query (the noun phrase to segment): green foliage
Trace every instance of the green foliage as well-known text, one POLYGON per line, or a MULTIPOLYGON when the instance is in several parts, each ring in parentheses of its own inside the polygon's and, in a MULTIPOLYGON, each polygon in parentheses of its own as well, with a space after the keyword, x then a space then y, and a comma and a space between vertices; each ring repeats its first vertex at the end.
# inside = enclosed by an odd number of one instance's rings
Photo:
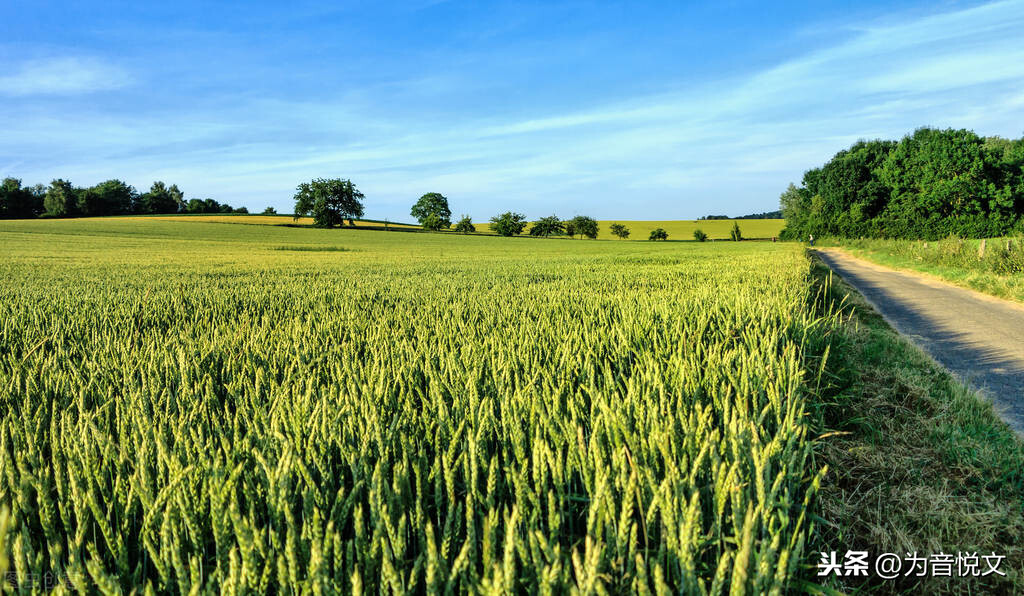
POLYGON ((182 191, 175 185, 168 186, 162 182, 155 182, 147 193, 139 195, 135 188, 120 180, 112 179, 87 188, 77 188, 62 179, 54 180, 48 188, 40 185, 27 188, 21 186, 21 180, 7 177, 0 184, 0 219, 14 219, 40 217, 89 217, 134 214, 174 214, 180 212, 194 214, 229 213, 248 213, 247 209, 243 207, 236 209, 211 199, 192 199, 186 202, 182 191))
POLYGON ((787 223, 782 237, 790 239, 818 236, 935 239, 947 236, 980 237, 1005 235, 1024 220, 1024 140, 986 139, 966 130, 922 128, 898 142, 884 141, 860 141, 847 150, 841 151, 825 165, 805 172, 801 187, 791 185, 779 199, 787 223))
POLYGON ((594 219, 587 216, 576 216, 571 221, 571 228, 573 236, 577 235, 593 239, 597 238, 599 230, 599 223, 594 219))
POLYGON ((57 179, 52 181, 44 197, 44 202, 45 214, 49 217, 74 217, 80 215, 78 204, 78 196, 79 190, 73 187, 70 182, 61 179, 57 179))
POLYGON ((734 222, 733 226, 730 231, 730 240, 735 241, 740 241, 743 239, 741 231, 738 222, 734 222))
POLYGON ((629 237, 630 231, 625 225, 618 223, 614 223, 610 225, 610 230, 613 235, 621 239, 625 239, 629 237))
POLYGON ((11 545, 8 544, 8 537, 10 533, 11 519, 9 508, 6 506, 0 506, 0 577, 7 581, 8 577, 7 572, 9 565, 9 553, 13 550, 11 545))
POLYGON ((429 231, 438 231, 445 227, 447 227, 444 220, 437 213, 430 213, 420 220, 422 228, 429 231))
POLYGON ((133 212, 138 196, 136 190, 131 186, 119 180, 113 179, 101 183, 89 188, 79 190, 77 194, 77 213, 82 216, 103 216, 127 214, 133 212))
POLYGON ((120 180, 112 179, 99 184, 95 187, 101 196, 108 212, 112 214, 128 214, 133 212, 138 196, 136 189, 132 186, 120 180))
POLYGON ((276 215, 277 213, 276 209, 272 206, 268 206, 260 213, 263 215, 276 215))
POLYGON ((451 211, 449 207, 447 198, 442 194, 434 192, 430 192, 423 195, 411 209, 411 215, 416 218, 425 229, 436 230, 451 227, 451 211), (433 217, 430 221, 430 227, 428 227, 427 222, 432 215, 433 217))
POLYGON ((521 234, 527 224, 525 215, 512 212, 507 212, 491 218, 490 228, 499 235, 504 236, 512 236, 521 234))
POLYGON ((699 242, 704 242, 708 239, 708 235, 702 230, 699 228, 693 231, 693 235, 694 239, 699 242))
POLYGON ((662 228, 656 228, 650 232, 649 239, 651 241, 663 241, 668 239, 668 235, 667 231, 662 228))
POLYGON ((38 217, 45 210, 43 198, 45 192, 40 192, 36 189, 23 187, 21 180, 9 177, 0 182, 0 219, 17 219, 38 217))
POLYGON ((843 244, 857 250, 862 250, 899 259, 909 264, 926 265, 936 265, 966 271, 983 272, 1006 276, 1024 275, 1024 238, 1017 237, 995 238, 985 239, 983 246, 980 241, 951 237, 938 241, 883 240, 878 239, 851 240, 843 244))
POLYGON ((148 220, 94 219, 75 222, 1 221, 3 296, 0 306, 0 510, 10 510, 10 527, 0 538, 18 573, 65 572, 82 592, 180 593, 455 593, 789 593, 805 565, 819 471, 810 421, 827 325, 808 304, 807 261, 797 245, 509 242, 496 238, 201 224, 148 220), (349 251, 275 249, 282 246, 336 247, 340 235, 349 251))
POLYGON ((463 215, 455 225, 454 230, 456 232, 466 234, 471 233, 475 233, 476 229, 469 215, 463 215))
POLYGON ((565 233, 565 226, 557 216, 553 215, 536 220, 532 226, 529 233, 533 236, 548 237, 554 235, 560 235, 565 233))
MULTIPOLYGON (((205 199, 191 199, 184 204, 183 213, 196 214, 238 213, 248 213, 248 209, 244 207, 234 208, 227 204, 222 204, 211 198, 205 199)), ((273 215, 277 212, 272 207, 268 207, 263 213, 265 215, 273 215)))
POLYGON ((355 219, 363 216, 364 210, 362 201, 365 197, 349 179, 329 179, 317 178, 308 183, 300 183, 294 196, 295 202, 294 215, 296 219, 306 215, 312 215, 315 227, 330 228, 342 225, 347 218, 352 226, 355 219))
POLYGON ((161 180, 153 183, 150 190, 139 198, 139 212, 147 214, 167 214, 176 213, 185 207, 184 197, 183 194, 176 185, 166 186, 161 180))

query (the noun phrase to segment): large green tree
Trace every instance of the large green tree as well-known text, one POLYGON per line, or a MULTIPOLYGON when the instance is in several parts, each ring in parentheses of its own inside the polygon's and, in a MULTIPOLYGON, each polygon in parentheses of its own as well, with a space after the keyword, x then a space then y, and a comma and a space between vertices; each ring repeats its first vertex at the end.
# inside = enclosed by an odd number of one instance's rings
POLYGON ((425 227, 429 218, 431 225, 428 229, 450 228, 451 224, 451 217, 452 213, 449 207, 447 198, 442 194, 434 192, 430 192, 423 195, 413 206, 410 213, 414 217, 425 227))
POLYGON ((34 189, 22 186, 21 180, 9 177, 0 182, 0 218, 7 219, 33 218, 38 216, 44 211, 43 196, 34 189))
POLYGON ((168 186, 163 181, 155 181, 149 191, 139 197, 139 212, 150 214, 170 214, 179 212, 185 206, 184 195, 175 184, 168 186))
POLYGON ((536 221, 532 226, 529 233, 533 236, 550 237, 548 236, 564 234, 564 226, 560 219, 553 214, 552 216, 544 217, 536 221))
POLYGON ((597 237, 599 229, 598 222, 593 218, 586 216, 576 216, 571 221, 571 225, 572 235, 578 235, 593 239, 597 237))
POLYGON ((115 215, 131 213, 137 199, 136 189, 120 180, 111 179, 80 191, 77 198, 78 210, 82 216, 98 216, 115 215))
POLYGON ((800 186, 791 185, 779 199, 786 222, 783 238, 805 238, 809 235, 824 236, 913 238, 932 239, 953 235, 968 237, 1000 236, 1024 224, 1024 141, 981 137, 967 130, 921 128, 899 141, 861 141, 838 153, 824 165, 807 171, 800 186))
POLYGON ((502 236, 512 236, 521 234, 527 224, 525 215, 513 212, 506 212, 497 216, 491 218, 491 222, 490 226, 495 233, 502 236))
POLYGON ((78 189, 74 188, 71 183, 62 179, 57 179, 52 181, 46 192, 44 199, 45 214, 50 217, 74 217, 79 215, 78 204, 78 189))
POLYGON ((296 218, 307 215, 312 215, 316 227, 329 228, 342 225, 346 219, 350 225, 354 225, 354 220, 363 216, 364 208, 362 201, 365 197, 349 179, 327 179, 319 178, 307 183, 300 183, 294 198, 296 202, 294 212, 296 218))
POLYGON ((1007 232, 1021 213, 1014 213, 1016 203, 1012 181, 1000 164, 1003 152, 986 144, 986 140, 967 130, 939 130, 923 128, 899 142, 878 170, 878 179, 890 189, 891 199, 886 208, 885 217, 893 235, 911 237, 935 238, 955 233, 967 236, 995 236, 1007 232))

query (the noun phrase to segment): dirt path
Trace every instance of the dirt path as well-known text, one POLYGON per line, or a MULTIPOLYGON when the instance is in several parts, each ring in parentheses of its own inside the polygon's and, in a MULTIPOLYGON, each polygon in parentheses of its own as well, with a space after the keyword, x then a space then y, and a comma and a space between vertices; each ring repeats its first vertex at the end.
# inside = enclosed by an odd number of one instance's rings
POLYGON ((862 294, 891 325, 910 339, 963 381, 988 397, 1011 426, 1020 433, 1024 433, 1024 307, 912 273, 897 271, 858 259, 836 249, 821 249, 816 252, 828 266, 862 294))

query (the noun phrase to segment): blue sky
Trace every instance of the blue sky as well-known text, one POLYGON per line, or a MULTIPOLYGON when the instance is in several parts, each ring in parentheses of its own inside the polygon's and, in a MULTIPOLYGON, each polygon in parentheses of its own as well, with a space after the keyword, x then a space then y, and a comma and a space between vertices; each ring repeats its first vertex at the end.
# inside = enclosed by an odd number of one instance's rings
POLYGON ((177 183, 189 197, 210 197, 257 211, 269 205, 289 213, 296 184, 314 177, 350 177, 366 195, 367 217, 409 220, 409 206, 430 190, 448 195, 453 211, 483 219, 510 208, 531 216, 588 214, 603 219, 688 219, 711 213, 735 215, 773 209, 784 186, 859 138, 897 138, 919 126, 971 128, 981 134, 1020 137, 1024 130, 1024 2, 717 2, 713 3, 521 2, 472 3, 422 0, 399 2, 64 2, 8 0, 0 5, 0 176, 15 176, 30 184, 62 177, 84 186, 116 176, 144 190, 154 179, 177 183))

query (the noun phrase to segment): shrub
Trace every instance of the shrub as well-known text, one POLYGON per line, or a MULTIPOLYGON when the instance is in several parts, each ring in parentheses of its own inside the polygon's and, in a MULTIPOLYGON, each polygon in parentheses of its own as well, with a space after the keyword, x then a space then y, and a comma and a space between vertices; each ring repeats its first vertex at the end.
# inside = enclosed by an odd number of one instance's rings
POLYGON ((525 215, 513 212, 507 212, 491 218, 491 227, 493 231, 499 235, 508 237, 521 234, 527 225, 525 215))
POLYGON ((699 228, 693 231, 693 235, 695 240, 699 242, 704 242, 708 239, 708 235, 702 230, 699 228))
POLYGON ((465 234, 477 232, 469 215, 463 215, 455 225, 453 230, 456 232, 465 234))

